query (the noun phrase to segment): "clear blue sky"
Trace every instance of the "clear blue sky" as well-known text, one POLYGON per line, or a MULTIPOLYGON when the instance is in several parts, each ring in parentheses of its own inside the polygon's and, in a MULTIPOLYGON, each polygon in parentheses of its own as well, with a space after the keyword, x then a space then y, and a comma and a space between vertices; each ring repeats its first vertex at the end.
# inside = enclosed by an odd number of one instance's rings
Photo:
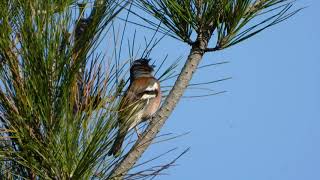
MULTIPOLYGON (((178 161, 176 166, 166 171, 169 175, 161 176, 156 179, 179 180, 207 179, 212 180, 320 180, 320 53, 320 9, 320 2, 316 0, 300 0, 296 5, 298 7, 309 6, 301 12, 285 22, 275 26, 246 41, 225 51, 207 54, 202 63, 203 65, 221 61, 230 61, 230 63, 198 71, 192 82, 202 82, 231 76, 233 79, 208 86, 218 91, 227 89, 227 93, 206 98, 196 99, 183 99, 179 104, 161 132, 179 134, 190 132, 188 135, 166 142, 155 145, 147 151, 143 159, 147 159, 174 147, 179 147, 177 151, 163 158, 160 162, 168 161, 185 148, 191 147, 190 151, 178 161)), ((188 46, 170 38, 165 38, 151 56, 155 59, 162 59, 168 52, 169 58, 173 59, 181 55, 185 58, 188 52, 188 46)))

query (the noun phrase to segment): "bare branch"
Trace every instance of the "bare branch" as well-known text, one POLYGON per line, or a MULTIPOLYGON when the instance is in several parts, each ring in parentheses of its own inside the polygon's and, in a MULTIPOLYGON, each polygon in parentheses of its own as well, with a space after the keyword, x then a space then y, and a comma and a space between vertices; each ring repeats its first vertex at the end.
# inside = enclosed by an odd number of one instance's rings
POLYGON ((211 48, 207 48, 206 47, 205 52, 212 52, 216 51, 221 50, 221 48, 217 46, 217 47, 211 48))

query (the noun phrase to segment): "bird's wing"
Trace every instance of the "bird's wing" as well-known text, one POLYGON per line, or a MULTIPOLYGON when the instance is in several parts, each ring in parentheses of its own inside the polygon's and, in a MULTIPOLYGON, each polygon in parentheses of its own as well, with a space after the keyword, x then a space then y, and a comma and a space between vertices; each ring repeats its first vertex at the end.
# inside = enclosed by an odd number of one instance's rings
POLYGON ((143 78, 135 79, 129 86, 127 90, 120 103, 118 111, 118 120, 119 130, 117 136, 113 145, 111 149, 108 154, 111 155, 117 155, 120 149, 125 137, 128 130, 133 127, 140 123, 143 118, 145 109, 149 101, 154 98, 159 94, 159 90, 160 86, 158 80, 148 77, 150 78, 143 78))
POLYGON ((119 123, 123 125, 126 124, 130 124, 131 119, 134 119, 134 115, 135 117, 139 112, 141 110, 144 108, 149 98, 154 98, 155 96, 153 93, 154 87, 156 83, 158 85, 157 80, 151 78, 141 78, 134 80, 130 85, 127 91, 120 103, 119 110, 119 123))

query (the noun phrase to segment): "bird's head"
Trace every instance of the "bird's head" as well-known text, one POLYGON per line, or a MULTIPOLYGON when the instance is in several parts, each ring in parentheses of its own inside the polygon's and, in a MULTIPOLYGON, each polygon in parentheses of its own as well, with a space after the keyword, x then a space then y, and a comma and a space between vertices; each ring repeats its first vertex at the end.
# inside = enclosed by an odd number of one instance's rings
POLYGON ((130 69, 130 79, 132 80, 136 78, 143 77, 153 77, 152 73, 154 70, 155 65, 149 65, 150 59, 146 59, 142 58, 142 59, 135 60, 132 65, 130 69))

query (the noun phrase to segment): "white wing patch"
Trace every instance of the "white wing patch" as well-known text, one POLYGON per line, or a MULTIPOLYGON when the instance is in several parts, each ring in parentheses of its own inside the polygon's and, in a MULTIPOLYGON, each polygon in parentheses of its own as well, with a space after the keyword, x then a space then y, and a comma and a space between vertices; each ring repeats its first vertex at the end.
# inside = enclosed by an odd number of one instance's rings
MULTIPOLYGON (((158 89, 159 87, 157 83, 156 82, 152 85, 148 86, 145 90, 146 91, 154 91, 158 89)), ((143 99, 149 99, 157 97, 156 96, 156 94, 145 94, 140 98, 143 99)))
POLYGON ((157 96, 154 94, 145 94, 140 98, 143 99, 149 99, 154 98, 157 96))
POLYGON ((146 89, 146 91, 153 91, 159 88, 157 83, 155 82, 152 86, 148 86, 146 89))

